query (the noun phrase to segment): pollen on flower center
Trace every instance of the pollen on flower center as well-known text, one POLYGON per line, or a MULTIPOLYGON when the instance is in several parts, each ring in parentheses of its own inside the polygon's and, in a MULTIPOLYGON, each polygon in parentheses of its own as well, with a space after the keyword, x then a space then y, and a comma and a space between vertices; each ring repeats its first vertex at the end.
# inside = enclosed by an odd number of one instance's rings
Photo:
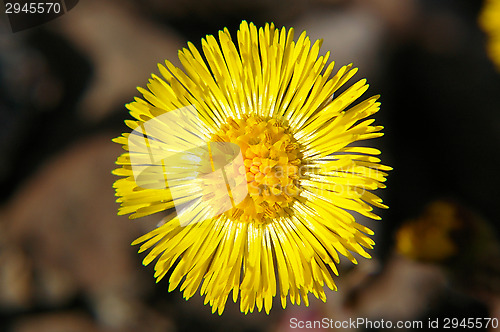
POLYGON ((247 178, 248 195, 241 203, 225 213, 228 218, 245 222, 266 223, 277 217, 282 216, 286 213, 286 209, 292 205, 300 193, 299 176, 300 168, 303 164, 299 145, 290 132, 286 124, 275 119, 268 119, 258 116, 244 116, 240 119, 229 118, 226 124, 222 125, 218 133, 212 136, 212 141, 235 143, 240 147, 244 161, 244 166, 240 166, 239 173, 247 178))

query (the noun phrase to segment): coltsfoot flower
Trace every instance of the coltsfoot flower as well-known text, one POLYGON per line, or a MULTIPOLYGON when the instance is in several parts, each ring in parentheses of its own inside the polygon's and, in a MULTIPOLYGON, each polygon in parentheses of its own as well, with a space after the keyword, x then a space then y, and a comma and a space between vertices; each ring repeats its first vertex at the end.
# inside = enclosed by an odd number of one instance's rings
POLYGON ((435 262, 445 260, 457 254, 458 250, 458 246, 453 240, 452 233, 463 227, 458 215, 456 206, 446 201, 435 201, 427 207, 424 213, 420 217, 405 222, 398 230, 396 234, 396 251, 406 257, 414 260, 421 261, 435 262))
POLYGON ((219 42, 211 34, 202 40, 203 56, 191 43, 178 53, 184 72, 167 61, 158 67, 163 78, 153 75, 146 89, 138 88, 145 100, 138 98, 127 106, 135 120, 125 121, 133 131, 113 140, 128 150, 118 158, 115 174, 123 177, 114 183, 120 206, 119 214, 131 214, 130 219, 176 208, 157 228, 132 243, 141 245, 139 252, 151 249, 142 262, 146 265, 156 259, 155 276, 159 282, 170 271, 169 292, 179 286, 187 300, 199 290, 214 312, 222 313, 229 295, 236 302, 239 297, 241 311, 245 313, 271 309, 273 298, 279 294, 284 309, 288 298, 292 304, 309 304, 308 293, 326 302, 324 286, 336 290, 332 274, 338 274, 339 253, 356 264, 354 253, 370 259, 365 249, 372 249, 374 242, 368 235, 374 235, 370 229, 356 222, 350 211, 379 220, 372 207, 388 208, 372 191, 383 187, 390 167, 379 164, 379 150, 363 146, 357 142, 382 136, 382 126, 375 126, 369 117, 379 110, 378 95, 353 104, 369 87, 363 79, 333 96, 358 71, 351 64, 342 67, 333 75, 334 62, 327 64, 330 53, 318 57, 321 41, 311 42, 304 32, 294 41, 294 29, 276 29, 272 23, 260 28, 242 21, 235 43, 227 29, 219 32, 219 42), (195 119, 185 120, 190 113, 195 119), (141 168, 141 175, 134 171, 141 168))
POLYGON ((487 51, 490 58, 495 65, 498 71, 500 71, 500 0, 486 0, 481 11, 479 18, 479 23, 482 28, 487 35, 487 51))

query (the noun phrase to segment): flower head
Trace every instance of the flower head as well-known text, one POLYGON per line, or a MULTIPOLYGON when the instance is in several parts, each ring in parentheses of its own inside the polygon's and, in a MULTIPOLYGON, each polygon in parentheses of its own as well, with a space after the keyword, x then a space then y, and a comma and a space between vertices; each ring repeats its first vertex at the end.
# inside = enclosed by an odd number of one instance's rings
POLYGON ((114 183, 120 206, 119 214, 131 214, 132 219, 171 209, 176 209, 157 228, 133 242, 141 245, 140 252, 151 249, 142 262, 146 265, 156 259, 155 276, 158 282, 171 270, 169 291, 179 286, 187 300, 199 289, 206 302, 221 314, 231 293, 235 302, 240 298, 241 312, 271 310, 273 297, 279 293, 284 308, 289 297, 292 304, 309 303, 308 292, 325 301, 326 297, 323 287, 336 288, 331 272, 337 274, 338 253, 357 263, 353 253, 370 258, 365 248, 372 249, 371 230, 356 222, 349 210, 374 219, 381 219, 372 212, 372 206, 387 208, 372 191, 384 187, 385 173, 390 167, 379 164, 379 150, 362 146, 356 142, 382 136, 381 126, 373 126, 374 119, 366 119, 379 110, 378 95, 353 104, 369 87, 364 79, 333 96, 358 70, 351 65, 343 66, 332 76, 334 63, 327 64, 330 53, 318 57, 321 41, 311 42, 304 32, 294 41, 294 29, 277 29, 270 23, 259 29, 243 20, 234 43, 228 30, 219 31, 219 42, 211 34, 202 40, 203 56, 191 43, 178 53, 184 72, 166 61, 166 66, 158 65, 163 78, 153 75, 146 89, 138 88, 145 100, 138 98, 127 106, 135 120, 125 121, 133 132, 114 139, 127 150, 116 162, 122 166, 113 172, 123 178, 114 183))
POLYGON ((487 51, 489 56, 496 66, 497 70, 500 70, 500 0, 485 0, 479 19, 479 23, 487 35, 488 36, 487 47, 487 51))
POLYGON ((396 251, 410 259, 419 261, 436 262, 445 260, 457 254, 458 247, 451 235, 462 227, 457 208, 454 204, 444 201, 436 201, 427 206, 424 213, 419 217, 405 222, 399 229, 396 234, 396 251))

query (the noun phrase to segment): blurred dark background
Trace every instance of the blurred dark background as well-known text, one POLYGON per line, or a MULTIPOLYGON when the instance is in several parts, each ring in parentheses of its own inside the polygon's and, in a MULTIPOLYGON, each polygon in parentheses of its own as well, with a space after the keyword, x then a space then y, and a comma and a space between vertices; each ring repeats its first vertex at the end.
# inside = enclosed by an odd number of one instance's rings
POLYGON ((182 1, 82 0, 69 13, 40 26, 12 34, 6 14, 0 16, 0 172, 0 331, 288 331, 290 316, 303 320, 327 317, 340 320, 352 317, 392 320, 422 320, 439 317, 498 317, 500 313, 498 296, 484 284, 500 284, 500 271, 489 266, 500 266, 494 237, 500 230, 498 219, 500 176, 500 74, 486 54, 487 36, 481 31, 477 19, 484 2, 468 0, 318 0, 264 1, 186 0, 182 1), (229 304, 221 318, 197 296, 186 303, 178 290, 168 294, 168 282, 154 283, 152 267, 142 268, 141 257, 129 242, 156 225, 155 217, 136 222, 116 215, 117 207, 112 189, 114 161, 122 150, 110 140, 129 129, 122 122, 130 117, 123 106, 137 96, 136 86, 145 86, 151 73, 157 73, 156 63, 168 59, 178 66, 177 51, 190 41, 199 47, 201 38, 226 27, 234 34, 243 18, 260 26, 267 22, 306 31, 312 39, 324 38, 322 53, 330 50, 337 67, 353 62, 360 69, 352 81, 366 77, 371 86, 365 97, 381 93, 382 110, 376 115, 377 123, 384 125, 386 136, 371 143, 381 148, 383 163, 394 167, 382 196, 391 209, 379 212, 384 219, 380 222, 360 220, 376 231, 374 260, 364 260, 356 267, 342 263, 337 292, 329 292, 327 304, 313 299, 310 308, 289 306, 284 311, 277 300, 269 316, 259 312, 244 317, 235 305, 229 304), (465 264, 456 256, 453 261, 416 262, 394 253, 396 232, 407 221, 420 217, 430 203, 444 200, 457 210, 457 219, 465 220, 457 256, 474 257, 465 264), (492 236, 485 240, 475 230, 484 226, 492 236), (473 270, 478 271, 472 285, 462 281, 473 270), (487 264, 475 257, 488 257, 487 264))

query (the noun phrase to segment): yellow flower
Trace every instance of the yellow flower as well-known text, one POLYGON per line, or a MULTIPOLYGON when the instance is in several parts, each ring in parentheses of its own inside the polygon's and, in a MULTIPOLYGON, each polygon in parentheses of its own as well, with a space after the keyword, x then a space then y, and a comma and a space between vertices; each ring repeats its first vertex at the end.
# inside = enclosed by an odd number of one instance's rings
POLYGON ((500 0, 485 0, 483 7, 479 17, 479 22, 482 28, 486 33, 488 38, 487 45, 487 51, 489 56, 494 63, 498 71, 500 71, 500 0))
POLYGON ((444 201, 435 201, 426 208, 424 213, 419 218, 405 222, 401 227, 396 234, 396 250, 401 254, 413 260, 433 262, 439 262, 451 257, 457 253, 458 249, 451 236, 451 233, 461 227, 461 223, 457 215, 457 207, 451 203, 444 201))
POLYGON ((211 34, 202 40, 203 56, 191 43, 178 53, 184 72, 166 61, 166 67, 158 65, 163 78, 153 75, 147 90, 139 88, 145 100, 137 99, 126 106, 135 120, 125 121, 133 132, 114 139, 128 151, 118 158, 114 174, 125 177, 114 183, 120 206, 119 214, 133 213, 129 218, 136 218, 171 209, 176 209, 157 228, 132 243, 142 243, 139 252, 152 249, 142 262, 146 265, 157 259, 155 267, 157 282, 171 270, 169 292, 179 286, 186 299, 192 297, 201 285, 201 294, 212 307, 212 312, 222 313, 231 291, 234 302, 240 297, 240 310, 245 313, 271 309, 273 297, 279 292, 284 309, 289 295, 292 304, 309 303, 308 292, 326 302, 324 286, 337 290, 331 272, 337 274, 338 252, 356 264, 354 253, 371 258, 364 248, 373 248, 372 230, 356 222, 349 210, 374 219, 379 219, 371 206, 387 208, 371 190, 386 187, 383 183, 390 167, 379 164, 379 149, 361 146, 355 142, 382 136, 381 126, 372 126, 374 120, 367 118, 379 110, 378 95, 351 106, 369 87, 364 79, 347 88, 337 96, 332 95, 358 71, 350 64, 341 68, 331 77, 334 63, 327 64, 330 52, 318 58, 321 41, 311 42, 304 32, 294 43, 294 29, 277 29, 270 23, 259 29, 243 20, 234 43, 227 28, 219 32, 219 43, 211 34))

